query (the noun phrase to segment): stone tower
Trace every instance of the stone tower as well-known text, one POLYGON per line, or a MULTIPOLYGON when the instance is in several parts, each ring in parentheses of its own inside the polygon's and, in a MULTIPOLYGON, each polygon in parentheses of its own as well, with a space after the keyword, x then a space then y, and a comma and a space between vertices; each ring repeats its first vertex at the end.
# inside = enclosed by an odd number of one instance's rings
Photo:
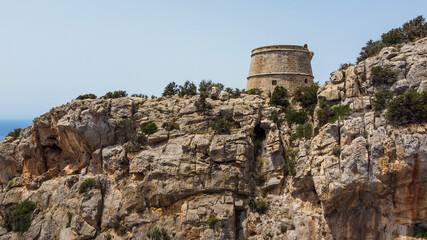
POLYGON ((251 61, 247 85, 247 90, 254 88, 258 88, 263 90, 263 94, 268 94, 269 91, 272 92, 276 86, 283 86, 292 94, 298 86, 308 86, 312 84, 314 79, 310 62, 314 53, 309 51, 306 44, 304 47, 292 45, 274 45, 257 48, 252 50, 251 61))

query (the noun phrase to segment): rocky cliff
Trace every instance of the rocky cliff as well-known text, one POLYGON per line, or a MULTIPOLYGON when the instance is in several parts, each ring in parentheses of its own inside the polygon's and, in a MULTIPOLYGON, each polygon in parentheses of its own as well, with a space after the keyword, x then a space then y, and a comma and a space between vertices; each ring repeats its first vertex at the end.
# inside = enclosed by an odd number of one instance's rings
POLYGON ((114 99, 76 100, 55 108, 38 118, 16 138, 8 137, 0 145, 0 183, 3 187, 0 193, 0 239, 270 239, 410 239, 427 226, 427 142, 426 125, 394 126, 384 119, 385 110, 372 110, 372 100, 375 92, 386 87, 372 84, 372 68, 376 66, 388 67, 397 73, 397 81, 386 88, 399 95, 412 89, 421 92, 427 90, 427 38, 399 48, 385 47, 378 56, 369 58, 355 66, 332 74, 331 81, 320 87, 317 98, 330 105, 350 105, 353 114, 335 123, 321 124, 316 110, 312 120, 315 135, 308 139, 289 140, 297 126, 275 120, 272 115, 285 120, 286 114, 281 108, 270 106, 265 96, 243 94, 240 98, 231 98, 226 92, 206 99, 210 107, 201 112, 197 106, 198 96, 149 99, 130 97, 114 99), (28 231, 21 234, 9 231, 5 225, 7 217, 17 204, 29 199, 36 204, 28 231), (229 134, 217 134, 212 128, 219 119, 226 119, 232 127, 229 134), (140 128, 154 122, 159 130, 152 134, 142 134, 140 128))

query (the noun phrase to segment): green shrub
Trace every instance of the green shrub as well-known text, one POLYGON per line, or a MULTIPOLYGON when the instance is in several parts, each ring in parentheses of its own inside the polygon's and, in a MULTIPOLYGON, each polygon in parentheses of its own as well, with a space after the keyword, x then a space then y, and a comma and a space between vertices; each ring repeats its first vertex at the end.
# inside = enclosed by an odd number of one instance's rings
POLYGON ((262 198, 257 198, 259 199, 252 200, 250 201, 249 206, 251 207, 252 211, 259 212, 257 213, 263 214, 267 212, 268 208, 268 201, 266 199, 262 198))
POLYGON ((405 41, 405 37, 401 28, 395 28, 397 29, 393 29, 386 33, 382 34, 381 38, 383 43, 387 46, 391 46, 391 45, 403 43, 405 41))
POLYGON ((414 91, 411 91, 404 94, 398 96, 388 102, 386 106, 387 111, 385 116, 392 124, 399 125, 403 125, 421 123, 425 123, 427 120, 427 92, 418 93, 414 91))
POLYGON ((276 125, 280 127, 281 123, 282 123, 281 119, 280 119, 278 114, 274 112, 275 113, 272 113, 270 117, 267 118, 276 124, 276 125))
POLYGON ((427 24, 422 16, 419 16, 405 23, 402 27, 393 29, 381 35, 381 40, 375 41, 369 40, 366 44, 366 46, 362 48, 360 55, 357 60, 359 62, 364 60, 369 57, 373 56, 379 53, 383 47, 404 43, 417 40, 418 38, 422 38, 427 36, 427 24))
POLYGON ((3 227, 7 229, 9 231, 18 232, 22 233, 27 231, 30 228, 31 224, 31 218, 32 214, 36 208, 36 204, 34 202, 26 200, 15 206, 10 208, 3 221, 3 227))
POLYGON ((199 98, 196 100, 195 105, 197 109, 199 112, 203 112, 207 109, 211 108, 211 105, 205 99, 209 97, 209 93, 205 91, 201 92, 200 93, 199 98))
POLYGON ((121 236, 125 235, 127 231, 127 229, 123 226, 121 225, 118 229, 118 235, 121 236))
POLYGON ((186 81, 184 84, 179 86, 178 95, 179 97, 188 96, 193 96, 197 94, 197 88, 195 84, 189 81, 186 81))
POLYGON ((174 121, 171 121, 167 123, 167 128, 166 126, 167 131, 171 131, 176 129, 179 130, 180 128, 180 127, 178 123, 174 121))
POLYGON ((319 88, 318 84, 316 83, 310 86, 306 86, 298 87, 294 93, 294 99, 299 102, 304 109, 311 115, 312 115, 315 107, 317 103, 317 92, 319 88))
POLYGON ((108 92, 103 96, 100 98, 107 99, 113 99, 122 97, 126 97, 129 95, 125 92, 127 91, 120 90, 119 91, 109 92, 108 92))
POLYGON ((258 88, 253 88, 251 89, 246 91, 245 93, 251 95, 260 95, 264 92, 260 89, 258 88))
POLYGON ((80 185, 79 188, 79 192, 80 194, 85 193, 93 188, 97 187, 97 184, 95 179, 93 178, 89 178, 85 179, 80 185))
POLYGON ((336 105, 331 108, 332 116, 331 114, 330 121, 331 123, 335 123, 338 120, 340 120, 340 118, 350 115, 352 112, 351 108, 347 105, 336 105))
POLYGON ((219 91, 220 92, 224 89, 224 85, 220 83, 214 83, 210 80, 206 81, 207 80, 202 80, 199 84, 199 91, 200 93, 205 92, 209 95, 211 93, 212 87, 216 87, 219 91))
POLYGON ((423 38, 427 36, 427 23, 425 23, 425 19, 421 16, 417 16, 417 17, 409 21, 402 26, 402 30, 405 37, 405 41, 413 41, 418 39, 419 38, 423 38))
POLYGON ((391 84, 395 82, 397 73, 393 71, 391 71, 389 67, 375 66, 376 67, 372 67, 371 71, 372 75, 372 81, 375 86, 377 86, 385 84, 391 84))
POLYGON ((383 41, 375 41, 369 40, 366 44, 366 46, 362 48, 362 52, 361 50, 360 55, 357 59, 357 61, 358 63, 368 58, 369 57, 374 56, 380 52, 383 47, 385 47, 385 45, 381 42, 383 41))
POLYGON ((387 103, 392 99, 394 94, 390 92, 378 91, 376 92, 375 93, 375 97, 372 104, 374 110, 380 110, 384 109, 387 103))
POLYGON ((91 99, 95 99, 98 97, 94 94, 90 93, 90 94, 79 95, 76 99, 78 100, 91 99))
POLYGON ((332 111, 329 105, 325 102, 321 100, 319 103, 319 107, 317 111, 317 118, 319 122, 319 125, 322 126, 327 123, 328 123, 330 118, 332 115, 332 111))
POLYGON ((215 123, 213 127, 213 131, 214 130, 216 134, 230 134, 230 122, 222 118, 219 118, 215 123))
POLYGON ((286 109, 289 105, 288 96, 288 90, 281 86, 276 86, 271 96, 269 104, 272 105, 280 106, 286 109))
POLYGON ((225 91, 230 94, 231 99, 232 98, 236 98, 240 97, 241 93, 245 92, 244 91, 244 90, 245 89, 241 90, 237 88, 234 89, 234 90, 231 88, 226 88, 225 91))
POLYGON ((137 97, 141 98, 148 99, 148 96, 143 94, 132 94, 131 97, 137 97))
POLYGON ((113 239, 113 236, 109 233, 104 236, 104 240, 109 240, 113 239))
POLYGON ((306 112, 303 110, 296 111, 294 110, 288 110, 286 114, 286 120, 289 125, 291 125, 294 123, 299 124, 303 124, 307 121, 308 117, 306 112))
POLYGON ((295 152, 291 149, 287 149, 283 151, 282 155, 286 162, 288 167, 288 172, 291 176, 295 176, 296 174, 296 156, 295 152))
POLYGON ((12 179, 8 184, 6 188, 6 191, 8 191, 14 186, 14 182, 12 179))
POLYGON ((170 240, 170 236, 169 236, 164 228, 159 229, 158 227, 154 227, 150 234, 148 234, 149 239, 156 240, 170 240))
POLYGON ((22 130, 21 128, 16 128, 18 129, 14 129, 12 132, 8 133, 6 137, 12 137, 13 139, 17 139, 19 136, 22 130))
POLYGON ((152 122, 153 123, 150 123, 142 127, 141 128, 141 132, 146 135, 150 135, 158 131, 157 125, 156 124, 152 122))
POLYGON ((312 137, 312 133, 313 129, 311 124, 310 123, 306 123, 302 125, 297 126, 296 133, 299 138, 305 137, 304 138, 306 139, 310 139, 312 137))
POLYGON ((217 215, 211 214, 210 214, 208 218, 208 224, 210 228, 214 228, 216 224, 219 220, 216 216, 217 215))
POLYGON ((73 214, 71 212, 67 211, 67 215, 68 221, 66 225, 66 228, 69 228, 71 225, 72 216, 73 214))
POLYGON ((416 238, 427 238, 427 229, 423 229, 423 230, 418 231, 416 235, 416 238))
POLYGON ((350 66, 354 66, 354 64, 350 63, 343 63, 345 64, 341 64, 338 70, 344 71, 348 69, 350 66))
POLYGON ((168 84, 165 88, 162 94, 162 96, 172 96, 178 93, 179 89, 177 84, 174 82, 172 82, 168 84))

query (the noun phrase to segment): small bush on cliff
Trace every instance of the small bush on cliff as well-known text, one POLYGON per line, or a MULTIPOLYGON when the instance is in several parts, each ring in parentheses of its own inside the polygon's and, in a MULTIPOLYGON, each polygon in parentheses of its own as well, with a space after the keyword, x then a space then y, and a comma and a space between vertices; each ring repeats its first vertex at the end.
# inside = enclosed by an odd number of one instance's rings
POLYGON ((326 102, 322 101, 319 102, 319 107, 317 111, 317 118, 319 122, 319 125, 322 126, 329 122, 330 117, 332 116, 332 112, 331 108, 326 102))
POLYGON ((215 214, 210 214, 208 218, 208 221, 207 221, 210 228, 214 228, 215 226, 219 221, 219 220, 216 216, 215 214))
POLYGON ((386 107, 387 111, 385 116, 392 124, 399 125, 405 125, 410 124, 423 123, 427 122, 427 91, 420 93, 413 91, 411 91, 404 94, 398 96, 393 99, 387 103, 386 107))
POLYGON ((317 103, 317 92, 319 88, 318 83, 316 83, 310 86, 306 86, 298 87, 294 93, 294 99, 299 102, 304 109, 311 115, 312 115, 315 107, 317 103))
POLYGON ((244 91, 244 90, 245 89, 241 90, 237 88, 234 89, 234 90, 231 88, 226 88, 225 90, 228 94, 229 92, 230 97, 232 98, 236 98, 240 97, 241 93, 245 92, 244 91))
POLYGON ((67 215, 68 221, 66 225, 66 228, 69 228, 71 225, 72 216, 73 214, 71 212, 67 211, 67 215))
POLYGON ((165 88, 162 94, 162 96, 172 96, 178 93, 179 89, 177 84, 174 82, 172 82, 168 84, 165 88))
POLYGON ((374 110, 380 110, 384 109, 387 103, 392 99, 394 94, 390 92, 378 91, 376 92, 375 93, 375 97, 372 105, 374 110))
POLYGON ((141 128, 141 132, 146 135, 150 135, 158 131, 157 125, 156 124, 152 122, 153 123, 150 123, 142 127, 141 128))
POLYGON ((288 96, 288 90, 281 86, 276 86, 271 96, 269 104, 272 105, 280 106, 286 109, 289 105, 288 96))
POLYGON ((374 56, 380 52, 383 47, 392 46, 398 44, 414 41, 427 36, 427 24, 422 16, 419 16, 405 23, 402 27, 393 29, 386 33, 382 34, 381 40, 375 41, 370 40, 367 42, 365 47, 363 47, 357 60, 359 62, 364 60, 369 57, 374 56))
POLYGON ((372 77, 372 81, 375 86, 377 86, 385 84, 391 84, 395 82, 397 73, 389 69, 391 68, 388 67, 376 66, 371 69, 372 77))
POLYGON ((257 212, 261 214, 263 214, 267 212, 268 208, 268 201, 266 199, 262 198, 257 198, 259 199, 251 200, 249 204, 249 205, 252 210, 253 211, 257 212))
POLYGON ((85 193, 90 190, 98 186, 97 185, 95 178, 87 178, 80 184, 79 188, 79 192, 80 194, 85 193))
POLYGON ((350 63, 343 63, 345 64, 341 64, 338 70, 344 71, 348 69, 350 66, 354 66, 354 64, 350 63))
POLYGON ((219 118, 215 123, 213 127, 213 131, 214 130, 216 134, 230 134, 230 122, 222 118, 219 118))
POLYGON ((220 93, 224 89, 224 85, 220 83, 215 83, 210 80, 206 81, 207 80, 202 80, 199 84, 199 91, 200 93, 205 92, 209 95, 211 93, 212 89, 212 87, 216 87, 220 93))
POLYGON ((195 84, 189 81, 186 81, 184 84, 179 86, 178 95, 179 97, 188 96, 193 96, 197 94, 197 88, 195 84))
POLYGON ((312 125, 309 123, 304 123, 306 124, 298 125, 295 133, 291 135, 289 139, 291 142, 298 139, 304 138, 308 140, 309 139, 312 137, 312 133, 313 129, 312 125))
POLYGON ((126 97, 129 95, 125 92, 127 91, 120 90, 119 91, 109 92, 108 92, 103 96, 100 98, 105 99, 112 99, 124 97, 126 97))
POLYGON ((148 99, 148 96, 143 94, 132 94, 131 97, 137 97, 141 98, 148 99))
POLYGON ((91 99, 95 99, 98 97, 94 94, 90 93, 90 94, 79 95, 76 99, 78 100, 91 99))
POLYGON ((21 128, 16 128, 18 129, 14 129, 12 132, 8 133, 6 137, 12 137, 13 139, 17 139, 19 136, 22 130, 21 128))
POLYGON ((151 233, 147 234, 148 238, 154 240, 169 240, 171 239, 169 235, 167 233, 165 229, 163 228, 154 227, 151 233))
POLYGON ((352 112, 351 108, 347 105, 336 105, 331 108, 332 114, 331 118, 330 116, 330 121, 331 123, 335 123, 338 119, 338 121, 343 117, 350 115, 352 112))
POLYGON ((260 95, 264 92, 260 89, 258 88, 253 88, 251 89, 246 91, 245 93, 251 95, 260 95))
POLYGON ((286 114, 286 120, 289 125, 291 125, 294 123, 299 124, 303 124, 307 121, 308 117, 306 112, 303 110, 296 111, 294 110, 288 110, 286 114))
POLYGON ((178 123, 174 120, 169 122, 168 121, 166 128, 169 131, 176 130, 174 129, 179 130, 180 128, 180 127, 178 123))
POLYGON ((9 231, 18 232, 22 233, 27 231, 30 228, 31 224, 31 217, 33 212, 36 208, 36 204, 34 202, 26 200, 15 206, 10 208, 8 213, 6 215, 3 222, 3 227, 7 229, 9 231))

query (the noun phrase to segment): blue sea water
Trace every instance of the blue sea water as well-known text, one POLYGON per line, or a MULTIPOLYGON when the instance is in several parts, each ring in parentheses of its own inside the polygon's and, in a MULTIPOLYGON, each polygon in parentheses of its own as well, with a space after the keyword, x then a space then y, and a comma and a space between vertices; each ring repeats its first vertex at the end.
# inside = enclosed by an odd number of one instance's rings
POLYGON ((2 141, 6 136, 6 135, 12 131, 17 128, 25 128, 31 125, 32 124, 32 120, 30 119, 13 119, 15 120, 7 119, 0 119, 0 141, 2 141))

